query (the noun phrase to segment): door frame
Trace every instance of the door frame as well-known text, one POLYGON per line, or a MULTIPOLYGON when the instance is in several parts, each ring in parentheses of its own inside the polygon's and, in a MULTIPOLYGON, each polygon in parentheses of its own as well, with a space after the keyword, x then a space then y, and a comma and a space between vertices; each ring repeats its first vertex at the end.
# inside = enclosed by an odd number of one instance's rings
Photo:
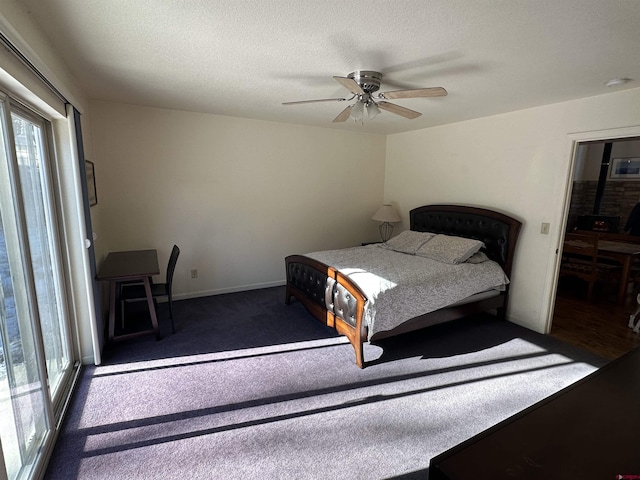
POLYGON ((545 334, 551 333, 558 282, 562 244, 565 235, 573 187, 573 179, 578 148, 581 143, 625 139, 636 137, 640 137, 640 125, 634 126, 624 127, 602 130, 579 132, 568 134, 568 156, 569 160, 565 180, 564 202, 558 218, 559 226, 557 235, 552 244, 555 248, 555 257, 550 279, 546 282, 549 290, 544 297, 548 299, 545 327, 545 334))

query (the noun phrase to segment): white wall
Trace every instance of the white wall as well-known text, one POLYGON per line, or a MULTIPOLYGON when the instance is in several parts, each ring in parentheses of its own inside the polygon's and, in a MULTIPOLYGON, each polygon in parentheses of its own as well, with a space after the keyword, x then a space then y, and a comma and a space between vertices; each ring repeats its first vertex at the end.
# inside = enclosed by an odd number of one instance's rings
POLYGON ((377 223, 369 219, 383 201, 385 142, 384 136, 160 109, 104 102, 92 102, 93 148, 96 170, 99 222, 96 228, 99 260, 109 251, 158 248, 163 275, 172 244, 177 244, 181 251, 174 279, 175 297, 182 298, 275 285, 285 283, 284 257, 290 254, 352 246, 378 238, 377 223), (191 279, 190 269, 199 269, 199 278, 191 279))
POLYGON ((453 203, 477 205, 497 209, 512 215, 523 222, 512 274, 512 294, 508 316, 513 321, 540 332, 546 331, 555 279, 556 251, 563 228, 567 183, 570 173, 573 138, 580 132, 592 132, 596 139, 597 131, 640 125, 640 88, 618 93, 546 106, 444 126, 389 136, 387 140, 385 197, 396 200, 404 217, 404 228, 408 228, 408 212, 411 208, 428 203, 453 203), (551 222, 550 235, 541 235, 541 222, 551 222))

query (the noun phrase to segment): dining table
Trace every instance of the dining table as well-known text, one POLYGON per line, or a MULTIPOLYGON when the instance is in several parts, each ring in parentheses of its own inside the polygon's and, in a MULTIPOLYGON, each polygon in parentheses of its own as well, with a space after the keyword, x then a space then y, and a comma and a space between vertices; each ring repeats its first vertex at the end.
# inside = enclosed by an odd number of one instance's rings
POLYGON ((614 260, 620 264, 622 268, 620 276, 617 298, 618 304, 624 304, 633 260, 640 257, 640 245, 635 243, 611 240, 598 240, 598 256, 609 258, 614 260))
POLYGON ((109 314, 108 341, 122 340, 147 334, 155 334, 157 340, 161 339, 151 287, 151 277, 160 273, 158 262, 157 249, 139 250, 110 252, 102 263, 96 276, 96 280, 109 281, 109 314), (115 318, 116 314, 117 290, 121 283, 142 282, 144 286, 151 321, 152 329, 130 333, 115 334, 115 318))

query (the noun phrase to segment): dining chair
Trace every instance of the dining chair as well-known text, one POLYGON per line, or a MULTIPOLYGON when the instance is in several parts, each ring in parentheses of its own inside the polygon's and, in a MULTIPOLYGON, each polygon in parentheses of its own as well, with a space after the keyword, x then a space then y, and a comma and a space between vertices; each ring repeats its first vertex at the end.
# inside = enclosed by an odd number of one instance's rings
MULTIPOLYGON (((166 297, 169 305, 169 313, 173 334, 175 330, 172 307, 172 282, 174 273, 180 250, 178 246, 174 244, 168 263, 166 273, 166 279, 165 283, 154 283, 151 280, 151 291, 154 303, 157 309, 157 299, 166 297)), ((121 301, 121 313, 123 321, 125 316, 125 306, 126 302, 146 301, 146 292, 143 284, 137 284, 129 285, 122 285, 120 301, 121 301)))
POLYGON ((560 275, 572 276, 582 279, 588 283, 587 299, 591 300, 595 283, 599 280, 604 279, 609 280, 611 273, 621 268, 619 266, 599 261, 598 250, 598 236, 593 234, 586 234, 566 233, 563 248, 563 256, 560 268, 560 275))

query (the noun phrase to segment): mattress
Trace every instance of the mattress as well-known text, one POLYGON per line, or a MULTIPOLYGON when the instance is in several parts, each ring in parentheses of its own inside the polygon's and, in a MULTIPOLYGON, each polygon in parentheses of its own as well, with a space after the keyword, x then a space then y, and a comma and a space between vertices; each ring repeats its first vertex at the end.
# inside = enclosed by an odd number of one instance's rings
POLYGON ((407 320, 445 307, 469 302, 499 294, 500 291, 504 291, 509 280, 499 264, 488 259, 479 263, 464 262, 459 264, 450 264, 419 256, 400 252, 384 248, 379 244, 344 249, 314 252, 305 255, 335 268, 354 282, 366 296, 368 300, 365 306, 364 319, 370 338, 376 333, 393 329, 407 320))

